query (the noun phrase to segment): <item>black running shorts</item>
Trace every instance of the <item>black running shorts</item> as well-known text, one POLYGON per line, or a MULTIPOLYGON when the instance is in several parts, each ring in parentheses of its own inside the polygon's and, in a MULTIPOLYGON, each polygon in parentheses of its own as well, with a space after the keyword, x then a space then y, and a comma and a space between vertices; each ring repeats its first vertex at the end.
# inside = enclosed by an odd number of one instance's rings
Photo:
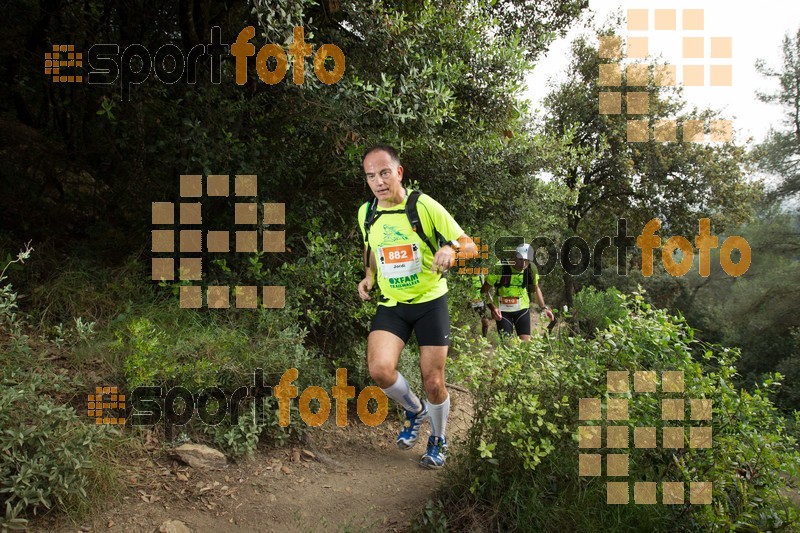
POLYGON ((517 335, 531 335, 530 308, 521 310, 509 312, 510 311, 502 311, 502 318, 500 321, 496 321, 498 333, 512 335, 516 329, 517 335))
POLYGON ((449 333, 450 326, 447 293, 438 298, 428 302, 413 304, 399 303, 395 306, 391 307, 380 305, 372 321, 371 331, 381 330, 393 333, 406 343, 414 330, 419 346, 450 346, 449 333))

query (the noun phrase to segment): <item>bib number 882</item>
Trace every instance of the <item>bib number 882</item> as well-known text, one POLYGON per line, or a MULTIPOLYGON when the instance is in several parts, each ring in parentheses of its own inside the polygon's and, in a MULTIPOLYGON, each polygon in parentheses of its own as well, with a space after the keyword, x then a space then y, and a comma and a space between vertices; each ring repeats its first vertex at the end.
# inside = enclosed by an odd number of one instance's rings
POLYGON ((407 251, 405 250, 399 250, 397 251, 389 251, 388 254, 388 259, 391 260, 407 259, 408 258, 407 251))

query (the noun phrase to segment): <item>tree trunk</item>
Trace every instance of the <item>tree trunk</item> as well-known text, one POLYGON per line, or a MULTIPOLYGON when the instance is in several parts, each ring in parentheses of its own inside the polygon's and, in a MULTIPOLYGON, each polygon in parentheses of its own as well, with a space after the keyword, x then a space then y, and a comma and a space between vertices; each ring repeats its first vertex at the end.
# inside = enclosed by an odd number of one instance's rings
POLYGON ((565 271, 563 271, 564 292, 563 293, 564 303, 569 307, 570 311, 572 310, 574 298, 574 288, 573 279, 571 275, 565 271))
MULTIPOLYGON (((575 292, 573 278, 563 267, 566 261, 564 257, 562 257, 561 262, 564 286, 563 293, 564 303, 572 310, 575 292)), ((580 212, 575 205, 568 213, 568 226, 571 231, 571 235, 577 235, 577 229, 581 220, 580 212)))

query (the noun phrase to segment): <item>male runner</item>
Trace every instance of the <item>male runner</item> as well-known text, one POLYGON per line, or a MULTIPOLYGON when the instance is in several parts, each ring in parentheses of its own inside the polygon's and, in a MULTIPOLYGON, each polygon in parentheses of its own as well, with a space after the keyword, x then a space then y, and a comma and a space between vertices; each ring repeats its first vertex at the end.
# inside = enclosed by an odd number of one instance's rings
POLYGON ((532 292, 536 293, 537 300, 551 322, 554 318, 552 311, 545 305, 542 293, 538 285, 539 273, 533 273, 530 267, 531 249, 529 244, 524 243, 516 248, 514 265, 504 265, 499 273, 493 273, 488 276, 481 290, 489 296, 488 306, 496 322, 499 335, 513 335, 515 328, 518 335, 522 341, 530 341, 531 337, 530 308, 530 297, 532 292), (496 288, 499 305, 495 305, 490 292, 491 287, 496 288))
POLYGON ((357 287, 361 300, 370 300, 369 292, 377 279, 380 296, 368 339, 367 357, 370 376, 389 398, 404 406, 406 421, 396 440, 399 449, 409 449, 415 445, 421 425, 428 416, 432 427, 427 449, 419 463, 424 467, 436 469, 444 465, 447 452, 446 426, 451 400, 445 386, 444 371, 449 343, 449 318, 446 280, 442 275, 454 262, 460 241, 468 257, 475 253, 475 245, 449 213, 436 201, 423 193, 416 204, 423 230, 431 242, 436 243, 435 232, 441 234, 446 242, 434 252, 412 228, 405 210, 406 200, 411 191, 402 186, 404 169, 395 150, 388 145, 379 145, 368 149, 362 160, 367 182, 377 201, 377 211, 367 234, 364 226, 370 203, 362 205, 357 215, 365 246, 366 275, 357 287), (427 400, 424 405, 412 391, 406 379, 396 370, 400 353, 414 330, 420 349, 420 367, 427 400))

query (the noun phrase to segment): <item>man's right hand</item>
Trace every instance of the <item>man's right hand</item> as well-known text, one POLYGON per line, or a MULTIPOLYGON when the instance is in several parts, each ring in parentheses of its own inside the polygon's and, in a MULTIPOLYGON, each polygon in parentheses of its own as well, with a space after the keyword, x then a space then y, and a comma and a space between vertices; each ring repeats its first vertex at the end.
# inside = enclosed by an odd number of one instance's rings
POLYGON ((492 316, 495 321, 501 321, 502 319, 502 314, 499 308, 495 307, 491 310, 492 312, 492 316))
POLYGON ((373 285, 373 280, 372 276, 366 276, 358 285, 358 294, 361 299, 366 301, 371 299, 368 293, 372 289, 373 285))

